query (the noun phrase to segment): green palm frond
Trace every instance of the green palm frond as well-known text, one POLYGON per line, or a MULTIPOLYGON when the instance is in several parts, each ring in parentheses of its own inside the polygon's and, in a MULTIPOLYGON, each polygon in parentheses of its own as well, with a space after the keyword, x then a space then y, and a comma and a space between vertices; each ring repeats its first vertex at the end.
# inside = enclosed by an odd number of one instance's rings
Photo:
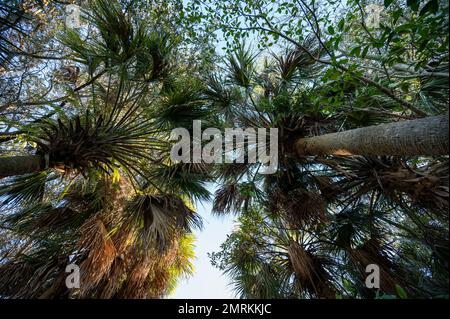
POLYGON ((204 93, 206 97, 221 114, 224 114, 226 120, 231 119, 236 116, 237 110, 235 109, 236 105, 242 102, 242 97, 241 93, 237 88, 228 86, 224 84, 225 80, 216 74, 213 74, 208 76, 206 81, 207 85, 204 93))
POLYGON ((142 173, 140 160, 154 161, 153 156, 161 147, 161 142, 154 137, 155 130, 151 128, 149 121, 141 118, 139 112, 133 113, 133 110, 129 110, 121 115, 117 112, 113 112, 106 116, 100 114, 96 115, 87 112, 83 115, 55 120, 47 119, 38 125, 38 130, 31 138, 38 146, 38 153, 49 155, 49 167, 67 170, 75 170, 81 173, 85 173, 92 168, 98 169, 110 174, 118 165, 130 173, 137 174, 142 173))
POLYGON ((214 194, 213 208, 212 212, 216 214, 227 214, 232 212, 235 213, 240 212, 244 199, 242 195, 240 194, 239 189, 237 184, 225 184, 220 187, 214 194))
MULTIPOLYGON (((168 75, 170 71, 171 66, 170 61, 171 56, 170 55, 173 51, 177 41, 171 34, 160 31, 153 31, 147 37, 144 49, 151 57, 151 72, 149 78, 151 81, 165 79, 168 75)), ((141 60, 138 55, 138 63, 145 63, 145 59, 141 60)))
MULTIPOLYGON (((424 107, 430 111, 430 114, 439 114, 443 112, 448 111, 449 97, 449 77, 436 78, 424 77, 420 79, 420 90, 418 94, 421 101, 424 107)), ((447 64, 447 69, 443 72, 449 73, 448 66, 447 64)))
POLYGON ((57 231, 61 231, 65 229, 70 229, 66 226, 74 225, 72 220, 76 218, 77 212, 65 207, 57 208, 48 203, 40 203, 27 207, 16 213, 8 215, 3 219, 3 224, 7 227, 15 230, 17 233, 31 236, 48 236, 57 231))
POLYGON ((335 244, 341 248, 350 248, 359 245, 370 236, 371 227, 374 227, 375 219, 368 215, 368 207, 361 203, 355 204, 357 205, 347 207, 333 215, 333 221, 329 227, 330 236, 335 244))
POLYGON ((207 183, 211 181, 209 174, 211 170, 208 166, 202 163, 197 164, 193 163, 173 163, 169 165, 161 164, 150 168, 149 179, 150 184, 157 187, 165 192, 182 195, 195 200, 208 200, 210 196, 210 193, 207 188, 207 183))
POLYGON ((278 65, 277 65, 280 77, 282 80, 287 82, 295 80, 297 76, 298 70, 299 56, 297 51, 287 51, 285 55, 275 56, 278 65))
POLYGON ((280 79, 286 83, 292 82, 296 82, 300 80, 305 80, 310 79, 317 76, 318 72, 323 68, 320 64, 316 63, 305 51, 297 49, 292 50, 287 50, 285 54, 274 57, 277 62, 276 68, 275 70, 280 79))
POLYGON ((195 270, 192 261, 195 257, 195 251, 194 253, 195 245, 195 237, 191 234, 186 234, 180 237, 178 242, 177 253, 174 263, 168 268, 169 277, 167 281, 167 286, 166 290, 168 295, 174 293, 179 283, 179 278, 188 278, 194 274, 195 270))
POLYGON ((237 85, 241 86, 245 88, 249 88, 252 82, 255 70, 254 62, 256 55, 251 52, 249 48, 246 48, 245 42, 236 47, 232 54, 228 55, 226 64, 227 62, 228 79, 233 83, 237 85))
POLYGON ((39 201, 43 199, 46 183, 50 180, 57 177, 53 174, 49 175, 49 172, 45 171, 44 172, 34 173, 15 177, 1 184, 0 190, 1 206, 14 205, 18 205, 22 203, 31 203, 39 201))
POLYGON ((276 62, 275 72, 280 79, 286 83, 314 78, 323 67, 321 64, 317 63, 315 59, 320 59, 324 53, 314 36, 309 36, 302 43, 302 48, 298 47, 293 49, 287 49, 285 53, 281 55, 273 55, 276 62), (314 55, 312 58, 310 54, 314 55))
POLYGON ((106 48, 108 51, 116 56, 121 60, 125 60, 133 55, 134 45, 133 46, 135 31, 130 19, 122 10, 118 1, 114 1, 96 0, 91 3, 91 7, 89 13, 89 17, 98 28, 106 48))
POLYGON ((283 288, 282 278, 279 277, 277 271, 275 271, 271 265, 261 260, 254 260, 252 265, 248 264, 242 265, 237 264, 232 268, 228 269, 225 273, 229 275, 232 279, 231 285, 233 285, 233 289, 240 298, 251 299, 276 299, 289 297, 284 293, 283 288))
POLYGON ((71 29, 67 29, 59 38, 59 41, 64 45, 70 48, 75 59, 84 64, 88 66, 89 74, 93 74, 95 70, 99 67, 101 63, 104 59, 103 55, 99 52, 95 45, 91 43, 87 43, 84 41, 79 33, 71 29))
POLYGON ((150 110, 150 116, 154 117, 157 125, 164 129, 168 129, 181 127, 189 129, 192 128, 193 120, 205 120, 211 112, 206 106, 205 100, 202 95, 203 89, 203 85, 197 79, 180 79, 171 83, 170 86, 166 87, 164 90, 157 107, 155 110, 150 110))
POLYGON ((241 212, 246 212, 247 208, 249 208, 252 202, 257 200, 263 198, 264 194, 258 187, 256 183, 250 182, 235 183, 231 182, 222 185, 217 189, 214 195, 213 206, 212 213, 219 215, 228 214, 232 213, 237 214, 241 212))
POLYGON ((148 25, 142 21, 137 23, 132 20, 129 12, 123 9, 118 1, 95 0, 91 2, 89 9, 85 13, 86 17, 97 29, 100 36, 96 39, 83 40, 79 32, 70 29, 60 36, 60 41, 72 50, 78 61, 88 66, 91 74, 103 62, 106 68, 112 68, 116 66, 122 66, 129 70, 129 76, 135 80, 153 81, 165 79, 171 69, 171 56, 178 41, 176 36, 162 29, 150 29, 148 25))

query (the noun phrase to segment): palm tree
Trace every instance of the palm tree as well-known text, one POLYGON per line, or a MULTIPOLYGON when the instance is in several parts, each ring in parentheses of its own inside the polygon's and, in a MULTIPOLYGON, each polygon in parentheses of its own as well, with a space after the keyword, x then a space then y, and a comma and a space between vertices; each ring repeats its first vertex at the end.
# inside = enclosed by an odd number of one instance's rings
MULTIPOLYGON (((183 35, 172 23, 153 24, 117 1, 94 0, 83 14, 94 27, 83 31, 66 30, 58 39, 77 75, 52 94, 59 97, 28 102, 29 106, 37 105, 43 114, 25 114, 9 120, 8 131, 0 134, 0 196, 2 212, 0 216, 0 295, 12 298, 155 298, 166 296, 181 276, 192 272, 192 229, 202 226, 192 202, 209 199, 208 182, 217 181, 219 185, 213 204, 214 214, 238 214, 237 227, 222 247, 222 251, 211 255, 213 263, 230 275, 240 296, 250 298, 334 298, 398 296, 436 297, 448 294, 448 251, 448 115, 443 115, 448 101, 448 88, 433 77, 417 76, 417 96, 405 94, 413 103, 400 99, 390 90, 374 82, 358 81, 326 63, 318 63, 328 54, 313 35, 283 53, 258 62, 257 55, 243 44, 230 53, 220 72, 212 72, 210 65, 177 50, 183 35), (241 163, 218 165, 175 163, 170 159, 170 130, 178 126, 193 131, 193 119, 214 127, 279 128, 278 171, 271 175, 258 174, 263 168, 260 163, 241 163), (377 293, 364 286, 365 270, 368 264, 378 264, 383 279, 377 293), (80 265, 81 289, 69 290, 65 284, 65 266, 71 263, 80 265), (188 58, 196 63, 183 63, 188 58)), ((27 104, 8 103, 5 107, 15 110, 27 104)))
POLYGON ((1 228, 7 239, 7 244, 2 250, 0 294, 10 298, 159 298, 171 293, 179 277, 192 274, 193 243, 192 228, 201 227, 201 220, 192 205, 193 200, 210 196, 204 184, 208 180, 207 169, 203 166, 178 165, 170 161, 170 132, 178 119, 184 119, 183 104, 193 105, 198 97, 183 90, 172 80, 195 81, 195 74, 189 69, 189 77, 176 62, 176 36, 133 19, 117 2, 99 0, 93 1, 86 14, 99 36, 83 40, 78 32, 70 30, 60 38, 83 70, 87 70, 88 81, 58 100, 65 109, 64 113, 56 108, 45 116, 18 127, 2 144, 8 155, 0 157, 1 177, 0 191, 2 211, 0 218, 1 228), (80 289, 70 290, 65 285, 65 266, 73 262, 80 267, 81 279, 80 289), (26 152, 16 148, 18 139, 25 140, 29 146, 26 152), (172 110, 169 117, 162 114, 168 109, 172 110))
MULTIPOLYGON (((357 96, 361 110, 355 106, 335 109, 327 105, 327 95, 334 93, 329 83, 323 83, 317 75, 322 67, 310 59, 308 54, 298 49, 288 50, 285 56, 276 56, 272 62, 266 59, 258 71, 253 54, 241 49, 235 51, 228 65, 229 75, 221 80, 219 75, 211 76, 207 94, 226 126, 279 128, 279 162, 277 174, 259 175, 260 164, 248 163, 216 166, 216 175, 220 185, 214 196, 213 211, 217 214, 238 213, 238 230, 223 244, 222 251, 212 255, 212 262, 231 275, 240 296, 253 298, 300 297, 318 298, 369 297, 404 294, 425 297, 442 295, 446 267, 438 242, 448 242, 445 210, 448 206, 448 172, 445 167, 448 160, 446 156, 435 156, 448 153, 447 114, 412 120, 391 122, 396 118, 396 104, 392 104, 388 116, 365 112, 366 105, 360 100, 362 95, 371 105, 380 105, 383 96, 360 94, 367 89, 354 82, 348 83, 349 104, 356 103, 351 96, 357 96), (365 269, 368 264, 378 264, 383 281, 377 295, 365 286, 365 269), (431 258, 440 266, 433 270, 419 261, 418 252, 424 253, 420 258, 431 258), (426 284, 420 282, 417 268, 419 264, 430 271, 425 280, 426 284), (437 224, 432 233, 429 231, 433 222, 437 224)), ((302 46, 311 51, 318 50, 314 41, 308 40, 302 46)))
POLYGON ((6 261, 1 264, 2 281, 0 287, 2 295, 14 298, 65 298, 69 297, 94 298, 111 298, 115 296, 126 298, 139 298, 160 297, 168 293, 177 276, 191 274, 192 243, 191 226, 200 225, 198 216, 178 199, 166 195, 166 202, 159 201, 162 196, 154 196, 156 202, 143 206, 134 206, 142 197, 133 197, 132 185, 125 180, 114 182, 104 174, 87 180, 81 177, 76 178, 72 187, 67 187, 58 204, 40 201, 30 202, 16 212, 3 217, 2 226, 11 230, 17 243, 8 249, 6 261), (71 291, 65 286, 65 266, 71 262, 80 266, 81 281, 79 290, 71 291), (175 212, 173 205, 177 205, 175 209, 183 209, 186 214, 173 219, 175 212))
POLYGON ((155 161, 149 154, 163 147, 154 136, 155 129, 146 123, 144 118, 139 118, 139 113, 135 114, 137 107, 124 114, 121 114, 126 105, 115 105, 113 111, 106 116, 87 113, 81 116, 77 115, 73 118, 47 119, 32 128, 33 132, 29 139, 31 143, 36 143, 37 147, 35 155, 1 158, 2 168, 0 173, 1 177, 20 175, 36 172, 41 172, 47 169, 76 170, 81 173, 92 167, 113 170, 113 166, 121 165, 131 171, 138 171, 136 165, 137 161, 134 157, 155 161), (146 147, 146 151, 141 151, 142 147, 146 147))
POLYGON ((334 133, 327 134, 313 137, 301 138, 295 144, 296 151, 299 156, 310 155, 401 155, 405 156, 420 155, 448 155, 449 150, 448 133, 449 116, 447 114, 438 116, 424 118, 420 119, 384 124, 334 133))
POLYGON ((246 214, 238 217, 238 226, 222 245, 223 251, 211 254, 212 262, 230 276, 236 291, 243 298, 299 298, 303 297, 328 298, 335 298, 339 290, 339 282, 332 276, 334 269, 333 259, 326 255, 323 244, 319 238, 309 238, 301 236, 280 219, 263 212, 263 208, 253 207, 246 214))

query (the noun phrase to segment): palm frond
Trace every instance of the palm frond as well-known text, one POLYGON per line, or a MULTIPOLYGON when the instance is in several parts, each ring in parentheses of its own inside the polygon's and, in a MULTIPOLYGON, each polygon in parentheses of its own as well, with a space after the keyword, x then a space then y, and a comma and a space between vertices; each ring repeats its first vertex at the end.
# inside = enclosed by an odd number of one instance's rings
POLYGON ((4 198, 1 203, 2 206, 13 205, 18 205, 22 203, 31 203, 42 200, 44 194, 46 182, 50 179, 55 179, 54 175, 49 176, 49 172, 45 171, 16 177, 12 178, 4 183, 0 188, 0 196, 4 198))
POLYGON ((323 267, 319 259, 306 250, 298 243, 292 240, 291 240, 287 248, 290 262, 295 273, 301 289, 313 294, 320 298, 334 299, 336 295, 335 289, 330 284, 329 279, 329 275, 323 267))
POLYGON ((211 181, 209 174, 211 170, 209 166, 203 163, 173 163, 169 165, 164 164, 156 165, 149 169, 149 181, 152 183, 148 186, 154 186, 167 193, 171 193, 185 196, 194 200, 208 200, 210 197, 210 193, 207 187, 207 183, 211 181))
POLYGON ((255 70, 254 62, 256 55, 251 52, 249 48, 247 48, 245 42, 236 47, 232 54, 229 54, 227 58, 228 78, 232 83, 236 84, 245 88, 249 88, 252 82, 255 70))
POLYGON ((77 245, 79 253, 85 256, 80 265, 81 280, 80 291, 81 296, 86 296, 101 280, 110 270, 117 253, 115 246, 103 222, 96 215, 94 217, 88 220, 82 227, 82 236, 77 245))
POLYGON ((38 153, 49 155, 49 167, 70 171, 74 170, 85 175, 89 169, 94 168, 111 174, 115 167, 120 167, 135 174, 143 173, 139 159, 152 161, 151 152, 157 150, 161 143, 152 136, 154 132, 148 121, 140 119, 138 114, 130 114, 129 111, 120 116, 114 113, 106 115, 93 115, 87 112, 83 115, 72 118, 52 119, 47 119, 38 124, 37 131, 29 138, 38 145, 38 153), (115 121, 110 120, 115 117, 115 121))
POLYGON ((158 195, 138 195, 131 201, 126 209, 127 213, 124 219, 125 227, 129 227, 130 231, 135 234, 134 240, 138 248, 148 249, 153 247, 163 251, 169 247, 176 234, 180 232, 191 232, 193 228, 200 228, 202 224, 200 217, 194 211, 187 207, 181 199, 175 195, 163 194, 158 195))

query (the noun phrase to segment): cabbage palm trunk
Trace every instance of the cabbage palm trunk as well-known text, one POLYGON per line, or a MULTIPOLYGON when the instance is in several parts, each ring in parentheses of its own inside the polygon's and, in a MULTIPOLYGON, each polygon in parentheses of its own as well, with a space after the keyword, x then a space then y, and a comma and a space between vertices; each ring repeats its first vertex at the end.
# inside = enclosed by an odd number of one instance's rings
POLYGON ((11 176, 20 175, 41 171, 45 169, 45 161, 43 157, 38 155, 29 155, 25 156, 0 157, 0 178, 11 176))
POLYGON ((415 155, 445 155, 449 154, 449 121, 448 114, 435 116, 412 120, 383 124, 306 138, 298 139, 295 144, 295 151, 298 156, 313 155, 396 155, 404 156, 415 155))

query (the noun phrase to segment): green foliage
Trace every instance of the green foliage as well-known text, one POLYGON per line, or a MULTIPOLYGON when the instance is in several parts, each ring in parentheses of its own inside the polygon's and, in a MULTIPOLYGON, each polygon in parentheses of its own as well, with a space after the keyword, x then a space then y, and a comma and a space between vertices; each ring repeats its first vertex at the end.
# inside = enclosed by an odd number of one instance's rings
POLYGON ((230 277, 236 293, 241 298, 448 298, 448 156, 300 156, 295 148, 297 139, 448 112, 448 3, 433 0, 384 1, 378 23, 372 24, 363 1, 238 1, 200 0, 154 2, 93 0, 83 9, 82 26, 75 30, 62 27, 65 3, 44 4, 44 20, 30 0, 30 16, 12 22, 11 17, 18 9, 0 6, 0 97, 1 156, 30 155, 40 160, 42 171, 0 180, 0 296, 8 298, 158 298, 173 292, 178 278, 193 274, 193 230, 202 226, 192 202, 210 200, 209 183, 218 184, 213 199, 213 214, 235 214, 236 226, 219 251, 211 254, 211 262, 230 277), (202 120, 203 127, 279 128, 278 171, 271 175, 260 174, 264 167, 259 163, 205 164, 174 163, 170 158, 170 131, 181 126, 192 132, 192 120, 202 120), (83 289, 69 292, 64 285, 65 265, 74 262, 81 266, 83 289), (365 287, 366 265, 375 263, 380 267, 381 287, 375 291, 365 287), (39 24, 45 20, 45 30, 28 31, 39 24), (27 36, 26 47, 20 36, 27 36))
MULTIPOLYGON (((38 107, 29 114, 8 121, 18 129, 1 147, 11 156, 28 152, 42 160, 41 172, 6 178, 0 182, 1 231, 0 295, 13 298, 160 298, 170 293, 176 285, 177 278, 193 274, 193 228, 201 227, 201 221, 189 199, 206 199, 210 195, 204 184, 210 179, 205 168, 195 169, 169 162, 169 133, 172 128, 195 117, 191 112, 197 108, 197 117, 209 117, 203 99, 203 86, 196 71, 197 65, 189 66, 191 55, 179 56, 180 34, 171 29, 171 22, 157 23, 117 1, 94 0, 84 9, 83 23, 90 23, 89 28, 67 29, 58 36, 58 43, 77 74, 70 85, 50 87, 50 94, 63 96, 47 102, 44 95, 39 96, 38 107), (69 292, 62 279, 67 263, 75 263, 81 267, 82 289, 69 292), (84 83, 76 87, 78 76, 84 83), (188 87, 185 79, 193 85, 188 87)), ((162 19, 174 19, 167 14, 162 19)))
POLYGON ((251 78, 253 77, 254 69, 254 63, 255 56, 246 46, 245 42, 236 47, 228 57, 227 62, 229 76, 229 80, 236 84, 241 86, 245 88, 249 88, 251 84, 251 78))
MULTIPOLYGON (((289 3, 270 4, 270 10, 261 3, 245 3, 246 10, 239 5, 223 7, 215 1, 209 1, 203 8, 210 14, 205 19, 206 25, 217 26, 217 19, 229 42, 244 36, 243 30, 252 28, 261 35, 260 56, 270 51, 269 38, 276 39, 281 48, 271 59, 252 60, 252 72, 242 72, 246 67, 229 68, 210 77, 211 100, 223 99, 225 107, 217 108, 227 125, 238 125, 246 127, 277 127, 279 131, 279 166, 276 174, 265 176, 258 175, 258 167, 251 164, 235 164, 228 169, 222 166, 216 168, 221 183, 214 195, 213 210, 216 214, 234 214, 238 216, 236 228, 217 252, 210 254, 212 263, 231 277, 237 296, 244 298, 441 298, 444 294, 448 266, 437 243, 448 243, 447 210, 448 171, 443 170, 447 158, 364 156, 310 158, 295 156, 292 145, 299 138, 395 121, 401 117, 414 118, 417 108, 425 114, 438 114, 448 109, 448 91, 442 84, 448 82, 448 76, 431 72, 448 71, 448 54, 440 51, 437 38, 447 42, 448 37, 436 29, 436 38, 430 39, 433 49, 418 48, 410 42, 411 38, 421 38, 420 33, 440 25, 441 30, 448 28, 448 21, 442 18, 442 7, 432 15, 426 10, 419 16, 394 2, 386 3, 388 11, 383 13, 378 29, 361 26, 361 9, 358 2, 351 1, 345 6, 344 15, 335 19, 325 16, 309 2, 302 2, 303 11, 312 11, 316 14, 295 16, 291 13, 289 3), (370 262, 380 266, 382 285, 377 292, 365 287, 365 268, 370 262), (428 97, 428 82, 436 91, 432 103, 428 97), (310 20, 309 26, 294 23, 301 18, 310 20), (315 25, 315 17, 322 23, 319 37, 315 25), (289 19, 294 22, 287 25, 282 22, 289 19), (282 51, 288 45, 295 45, 291 49, 282 51), (230 92, 240 92, 240 96, 233 96, 230 92), (245 15, 245 24, 238 23, 245 15), (209 11, 213 5, 217 13, 209 11)), ((240 50, 226 54, 242 55, 242 45, 240 50)))

